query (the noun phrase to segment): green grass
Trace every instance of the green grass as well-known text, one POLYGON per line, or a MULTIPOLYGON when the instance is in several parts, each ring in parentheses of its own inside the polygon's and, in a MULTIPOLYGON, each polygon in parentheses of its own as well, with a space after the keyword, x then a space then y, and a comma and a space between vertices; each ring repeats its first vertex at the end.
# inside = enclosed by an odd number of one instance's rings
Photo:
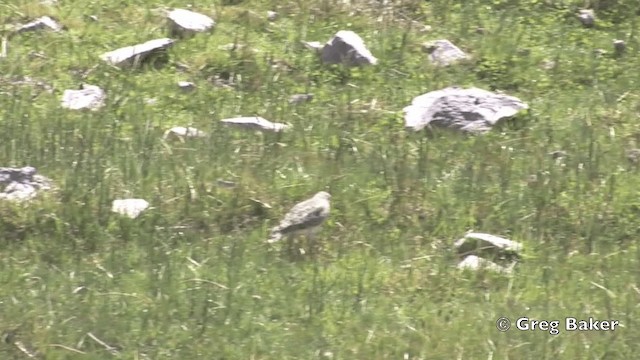
POLYGON ((114 359, 90 334, 116 348, 124 359, 630 359, 639 351, 640 248, 637 242, 640 177, 625 157, 625 150, 638 146, 639 73, 637 1, 592 1, 599 20, 595 29, 584 29, 574 16, 584 1, 397 1, 383 9, 375 2, 301 1, 195 1, 192 8, 216 18, 216 31, 177 42, 169 52, 169 63, 160 69, 118 70, 100 63, 100 53, 167 35, 160 7, 187 7, 187 2, 123 1, 61 2, 57 7, 40 6, 36 0, 0 2, 0 22, 4 25, 25 22, 40 15, 55 15, 69 30, 63 33, 23 33, 10 40, 8 57, 0 60, 0 166, 34 166, 58 187, 28 204, 0 204, 0 331, 5 334, 0 359, 28 358, 11 342, 18 340, 47 359, 114 359), (531 110, 517 122, 482 136, 469 137, 443 132, 430 136, 405 131, 401 110, 418 94, 452 85, 500 90, 527 101, 531 110), (293 262, 265 244, 269 230, 292 205, 323 189, 332 193, 332 216, 318 236, 325 246, 317 258, 293 262), (512 276, 457 271, 452 243, 470 229, 508 237, 526 245, 525 259, 512 276), (323 65, 299 41, 326 41, 341 28, 357 31, 380 62, 377 66, 355 69, 323 65), (496 331, 496 320, 500 317, 560 320, 569 317, 618 320, 623 325, 614 332, 588 332, 496 331), (69 111, 60 107, 62 91, 83 82, 101 86, 108 94, 107 106, 98 112, 69 111), (419 45, 438 38, 447 38, 474 56, 472 62, 439 70, 429 64, 419 45), (259 134, 222 127, 220 118, 254 115, 294 125, 287 134, 259 134), (134 221, 110 212, 111 201, 127 197, 145 198, 153 206, 134 221), (162 132, 173 126, 194 126, 211 134, 206 139, 181 143, 163 141, 162 132), (29 86, 12 86, 6 80, 25 75, 53 85, 52 95, 29 86), (234 76, 235 89, 216 88, 209 79, 224 73, 234 76), (293 107, 287 97, 304 91, 315 94, 313 102, 293 107), (627 54, 613 57, 612 39, 626 40, 627 54), (197 91, 185 95, 175 84, 182 79, 196 83, 197 91), (216 187, 216 179, 234 180, 239 185, 232 189, 216 187), (570 156, 558 163, 547 153, 564 149, 570 156), (218 47, 235 42, 246 45, 243 50, 225 51, 218 47), (409 19, 433 26, 431 32, 421 33, 409 19), (281 14, 275 23, 266 22, 266 9, 281 14), (556 60, 556 68, 545 71, 542 62, 556 60), (609 55, 594 56, 596 48, 608 49, 609 55), (98 23, 85 19, 96 14, 98 23))

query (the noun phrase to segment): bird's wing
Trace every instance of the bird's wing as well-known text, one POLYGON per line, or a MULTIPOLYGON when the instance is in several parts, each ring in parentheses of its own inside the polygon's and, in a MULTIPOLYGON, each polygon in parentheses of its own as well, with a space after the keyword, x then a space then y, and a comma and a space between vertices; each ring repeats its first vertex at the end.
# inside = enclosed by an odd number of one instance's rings
POLYGON ((325 201, 318 201, 314 199, 310 199, 294 206, 285 217, 278 226, 273 229, 274 232, 285 234, 318 226, 325 221, 329 214, 329 208, 325 201))

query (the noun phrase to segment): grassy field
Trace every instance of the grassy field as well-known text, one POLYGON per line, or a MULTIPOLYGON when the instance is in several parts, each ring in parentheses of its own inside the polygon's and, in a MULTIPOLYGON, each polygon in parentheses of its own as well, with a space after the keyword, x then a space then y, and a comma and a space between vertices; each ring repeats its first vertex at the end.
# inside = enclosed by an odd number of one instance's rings
POLYGON ((16 343, 48 359, 633 359, 640 350, 640 321, 639 173, 624 151, 640 146, 638 1, 591 1, 596 9, 597 27, 583 28, 575 15, 585 1, 398 0, 383 6, 380 1, 297 0, 191 1, 192 9, 215 17, 216 31, 176 42, 164 67, 121 71, 100 63, 100 53, 167 35, 161 7, 188 7, 183 1, 62 1, 51 7, 35 1, 0 0, 0 21, 5 27, 44 15, 55 16, 68 31, 23 33, 10 40, 7 58, 0 58, 0 166, 34 166, 58 186, 29 204, 0 203, 0 359, 27 359, 16 343), (417 95, 452 85, 473 86, 515 95, 530 105, 530 111, 515 122, 483 136, 467 137, 449 133, 410 133, 404 129, 402 110, 417 95), (333 194, 331 217, 318 236, 324 247, 316 258, 293 262, 265 244, 268 232, 291 206, 323 189, 333 194), (469 230, 503 235, 526 245, 524 260, 511 277, 483 272, 458 272, 452 243, 469 230), (325 41, 342 28, 357 31, 380 62, 376 66, 353 69, 324 65, 300 41, 325 41), (563 321, 565 317, 620 321, 620 328, 607 332, 497 331, 496 320, 501 316, 563 321), (108 95, 107 106, 93 113, 60 108, 62 91, 84 82, 103 87, 108 95), (423 41, 447 38, 474 56, 471 62, 443 69, 431 66, 421 48, 423 41), (293 126, 284 134, 261 134, 222 127, 219 119, 255 115, 293 126), (135 220, 110 212, 114 198, 146 198, 152 207, 135 220), (164 141, 161 134, 170 127, 192 125, 211 134, 204 139, 182 143, 164 141), (13 86, 9 81, 26 75, 54 86, 53 94, 31 86, 13 86), (314 101, 296 106, 288 104, 290 94, 313 92, 314 101), (613 56, 612 39, 624 39, 628 50, 622 57, 613 56), (198 88, 192 93, 180 92, 177 81, 193 81, 198 88), (212 85, 215 76, 232 79, 232 89, 212 85), (555 161, 548 152, 564 149, 570 156, 555 161), (237 182, 232 189, 217 186, 218 178, 237 182), (270 24, 265 11, 277 10, 280 19, 270 24), (246 45, 240 50, 220 50, 230 42, 246 45))

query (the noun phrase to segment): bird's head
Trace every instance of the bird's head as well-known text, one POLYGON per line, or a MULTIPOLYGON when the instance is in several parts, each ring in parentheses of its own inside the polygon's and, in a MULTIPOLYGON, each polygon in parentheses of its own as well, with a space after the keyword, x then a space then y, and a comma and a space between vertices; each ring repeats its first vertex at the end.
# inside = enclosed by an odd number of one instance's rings
POLYGON ((313 197, 321 199, 329 200, 331 199, 331 195, 328 192, 324 191, 320 191, 313 197))

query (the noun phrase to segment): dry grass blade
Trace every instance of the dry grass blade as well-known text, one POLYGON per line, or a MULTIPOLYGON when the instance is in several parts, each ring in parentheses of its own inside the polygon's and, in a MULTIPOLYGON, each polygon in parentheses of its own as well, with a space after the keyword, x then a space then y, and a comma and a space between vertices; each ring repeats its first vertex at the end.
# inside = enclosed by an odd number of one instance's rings
POLYGON ((86 354, 86 352, 67 346, 60 344, 49 344, 50 347, 62 348, 63 349, 80 354, 86 354))
POLYGON ((106 343, 98 338, 90 332, 86 334, 97 343, 102 346, 109 352, 113 355, 116 356, 120 355, 120 352, 114 347, 106 343))

